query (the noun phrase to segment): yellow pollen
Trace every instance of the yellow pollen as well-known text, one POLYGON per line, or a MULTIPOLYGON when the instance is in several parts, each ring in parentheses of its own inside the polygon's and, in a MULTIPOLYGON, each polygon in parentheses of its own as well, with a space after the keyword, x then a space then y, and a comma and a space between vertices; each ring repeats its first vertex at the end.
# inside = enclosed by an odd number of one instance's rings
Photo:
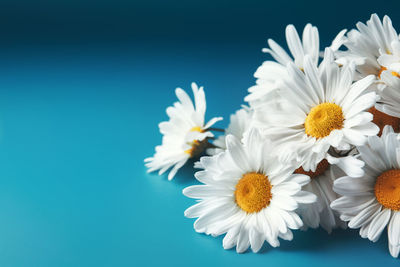
POLYGON ((400 78, 400 74, 394 71, 392 71, 391 74, 396 77, 399 78, 400 78))
POLYGON ((268 179, 268 177, 260 173, 252 172, 244 174, 237 184, 234 194, 235 194, 235 200, 238 206, 244 211, 248 213, 253 213, 258 212, 269 205, 272 197, 271 189, 272 187, 268 179))
POLYGON ((310 171, 306 171, 301 167, 295 170, 294 173, 299 174, 304 174, 310 177, 311 178, 315 178, 324 173, 329 166, 329 164, 327 160, 325 159, 318 164, 316 169, 315 172, 310 171))
POLYGON ((196 131, 199 132, 204 132, 202 128, 198 126, 196 126, 192 128, 189 130, 192 132, 196 131))
POLYGON ((343 113, 341 107, 336 104, 332 103, 322 103, 312 108, 310 112, 307 116, 305 120, 305 131, 307 135, 317 138, 322 138, 328 136, 332 130, 337 129, 341 129, 343 126, 344 118, 343 113))
POLYGON ((372 122, 376 124, 380 129, 378 136, 381 136, 382 132, 383 129, 385 125, 391 125, 396 133, 400 131, 400 118, 394 117, 386 114, 377 110, 377 109, 373 107, 368 110, 373 116, 373 118, 372 122))
POLYGON ((386 208, 393 210, 398 211, 400 210, 400 170, 394 169, 382 173, 377 179, 374 188, 375 195, 378 202, 386 208))
MULTIPOLYGON (((381 75, 383 71, 387 70, 387 68, 383 66, 381 66, 381 68, 378 73, 378 75, 377 75, 379 79, 381 79, 381 75)), ((391 74, 396 77, 400 78, 400 74, 398 72, 392 71, 391 74)))

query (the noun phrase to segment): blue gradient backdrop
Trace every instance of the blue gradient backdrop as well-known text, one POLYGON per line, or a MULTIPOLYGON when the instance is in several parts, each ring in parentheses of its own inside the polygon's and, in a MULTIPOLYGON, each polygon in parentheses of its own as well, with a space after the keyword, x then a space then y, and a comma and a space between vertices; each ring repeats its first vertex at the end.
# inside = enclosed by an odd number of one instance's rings
POLYGON ((154 148, 162 140, 158 130, 158 122, 166 119, 165 108, 175 100, 174 88, 178 86, 189 89, 192 80, 205 86, 208 100, 208 117, 222 115, 227 119, 220 126, 226 126, 228 115, 239 107, 248 87, 254 83, 253 72, 267 57, 260 52, 269 37, 283 44, 285 25, 292 22, 300 30, 309 21, 319 27, 322 45, 326 46, 339 30, 352 27, 359 20, 366 21, 372 12, 391 15, 394 25, 400 30, 399 1, 333 1, 329 2, 317 1, 153 1, 11 1, 0 1, 0 266, 50 266, 287 266, 398 266, 399 260, 392 259, 387 250, 385 235, 375 244, 360 238, 357 231, 335 231, 331 236, 320 230, 296 232, 294 242, 283 242, 279 249, 271 249, 266 245, 260 254, 247 253, 243 255, 222 249, 222 239, 198 234, 192 228, 193 220, 185 219, 182 212, 194 202, 181 194, 182 188, 195 183, 191 166, 184 168, 171 183, 155 174, 146 174, 142 159, 153 154, 154 148))

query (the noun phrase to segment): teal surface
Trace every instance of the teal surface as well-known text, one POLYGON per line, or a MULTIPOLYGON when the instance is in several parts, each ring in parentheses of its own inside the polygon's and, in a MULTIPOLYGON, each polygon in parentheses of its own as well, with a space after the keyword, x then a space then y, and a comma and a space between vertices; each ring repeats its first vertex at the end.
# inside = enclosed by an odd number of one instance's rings
POLYGON ((239 108, 247 88, 254 83, 253 72, 268 57, 260 52, 269 36, 283 44, 285 24, 294 23, 299 30, 309 21, 319 27, 322 45, 327 45, 339 30, 352 27, 359 20, 366 21, 372 12, 389 15, 400 32, 399 1, 393 1, 338 1, 326 3, 319 1, 272 1, 148 1, 138 2, 117 0, 113 1, 0 1, 0 267, 117 266, 382 266, 399 266, 399 260, 392 259, 387 249, 385 234, 377 244, 360 238, 356 230, 336 231, 329 235, 319 230, 296 232, 293 242, 283 242, 280 248, 275 249, 265 246, 259 254, 247 253, 239 256, 234 250, 223 251, 221 239, 196 233, 192 228, 193 220, 184 218, 183 211, 195 202, 183 196, 182 189, 195 183, 191 166, 182 169, 171 183, 166 177, 147 173, 142 160, 153 154, 154 148, 161 140, 157 124, 166 119, 165 108, 175 102, 174 89, 179 86, 189 90, 192 80, 205 86, 208 103, 207 118, 221 115, 226 119, 219 126, 226 126, 229 114, 239 108))

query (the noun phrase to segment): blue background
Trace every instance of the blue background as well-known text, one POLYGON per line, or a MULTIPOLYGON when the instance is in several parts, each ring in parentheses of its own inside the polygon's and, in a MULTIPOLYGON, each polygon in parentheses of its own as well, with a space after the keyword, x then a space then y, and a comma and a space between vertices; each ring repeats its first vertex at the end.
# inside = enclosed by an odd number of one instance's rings
POLYGON ((393 1, 245 1, 122 1, 0 1, 0 266, 226 266, 311 266, 387 266, 400 264, 388 253, 386 233, 376 245, 360 238, 356 230, 336 231, 331 235, 319 230, 296 232, 293 242, 283 242, 280 248, 272 249, 267 246, 258 254, 248 253, 238 256, 234 250, 223 251, 221 239, 194 233, 192 220, 184 218, 183 211, 195 202, 182 196, 182 189, 195 183, 191 166, 184 167, 171 183, 163 176, 147 174, 142 160, 153 154, 154 148, 161 140, 157 124, 166 119, 165 108, 175 101, 174 90, 177 85, 189 90, 192 80, 205 86, 208 103, 207 117, 222 115, 226 118, 219 126, 226 126, 229 114, 239 108, 248 87, 254 83, 253 72, 268 56, 260 52, 269 37, 283 44, 285 24, 293 23, 300 31, 308 21, 319 27, 322 45, 326 46, 341 28, 352 28, 357 21, 366 21, 373 12, 389 15, 400 32, 399 1, 393 1))

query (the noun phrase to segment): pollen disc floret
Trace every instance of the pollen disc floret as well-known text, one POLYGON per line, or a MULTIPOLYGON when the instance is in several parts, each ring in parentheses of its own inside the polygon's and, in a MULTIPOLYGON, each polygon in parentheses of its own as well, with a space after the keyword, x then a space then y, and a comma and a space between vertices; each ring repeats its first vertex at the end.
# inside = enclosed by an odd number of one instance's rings
POLYGON ((393 169, 386 171, 380 175, 377 179, 375 184, 374 191, 376 198, 384 207, 389 209, 399 211, 400 209, 400 170, 393 169))
POLYGON ((268 177, 260 173, 253 172, 244 174, 237 184, 235 191, 235 199, 238 206, 247 213, 251 213, 258 212, 264 208, 269 205, 272 196, 271 191, 271 185, 268 179, 268 177))
POLYGON ((332 130, 337 129, 342 129, 343 125, 344 118, 343 113, 341 107, 334 103, 322 103, 312 108, 310 112, 307 116, 305 122, 305 131, 307 135, 312 136, 317 138, 321 138, 329 135, 332 130))

